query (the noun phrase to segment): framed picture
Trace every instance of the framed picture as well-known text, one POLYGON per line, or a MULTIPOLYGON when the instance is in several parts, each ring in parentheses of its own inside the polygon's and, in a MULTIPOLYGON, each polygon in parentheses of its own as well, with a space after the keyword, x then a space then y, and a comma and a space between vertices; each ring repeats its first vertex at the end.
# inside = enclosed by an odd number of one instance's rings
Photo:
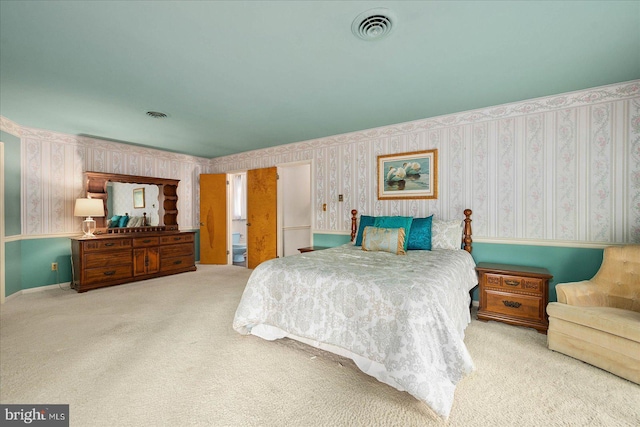
POLYGON ((437 199, 438 174, 437 163, 437 149, 400 154, 382 155, 378 156, 377 172, 378 190, 378 200, 395 199, 437 199))
POLYGON ((133 207, 136 208, 144 208, 145 206, 145 197, 144 188, 138 188, 133 190, 133 207))

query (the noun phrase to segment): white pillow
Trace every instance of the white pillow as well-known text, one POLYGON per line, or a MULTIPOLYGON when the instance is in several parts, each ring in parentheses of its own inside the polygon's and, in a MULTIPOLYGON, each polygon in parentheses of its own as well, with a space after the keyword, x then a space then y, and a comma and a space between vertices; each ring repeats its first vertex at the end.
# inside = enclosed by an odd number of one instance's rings
POLYGON ((438 220, 434 219, 432 223, 432 249, 447 249, 460 250, 462 246, 463 222, 458 220, 448 221, 438 220))

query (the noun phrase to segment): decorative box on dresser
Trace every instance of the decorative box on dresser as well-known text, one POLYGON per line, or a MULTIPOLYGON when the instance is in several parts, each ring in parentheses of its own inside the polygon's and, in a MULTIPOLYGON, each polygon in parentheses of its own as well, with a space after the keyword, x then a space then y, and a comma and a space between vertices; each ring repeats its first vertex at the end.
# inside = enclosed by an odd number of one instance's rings
POLYGON ((91 238, 79 237, 71 238, 73 278, 71 286, 79 292, 84 292, 92 289, 120 284, 173 274, 196 270, 195 261, 194 232, 152 232, 148 233, 127 233, 102 235, 91 238))
POLYGON ((499 321, 514 325, 535 328, 538 332, 546 334, 548 327, 548 320, 546 312, 546 306, 548 302, 548 292, 549 282, 553 277, 547 269, 543 268, 491 263, 478 263, 476 267, 479 277, 480 302, 477 318, 484 321, 493 320, 499 321))

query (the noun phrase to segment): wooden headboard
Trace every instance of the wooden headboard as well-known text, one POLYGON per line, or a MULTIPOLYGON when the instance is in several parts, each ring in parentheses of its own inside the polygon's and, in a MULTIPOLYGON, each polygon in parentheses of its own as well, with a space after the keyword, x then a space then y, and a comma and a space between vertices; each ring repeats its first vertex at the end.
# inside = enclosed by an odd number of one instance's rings
MULTIPOLYGON (((471 221, 472 209, 465 209, 463 213, 465 215, 462 241, 463 249, 470 253, 471 253, 472 249, 472 234, 471 221)), ((353 209, 351 212, 351 241, 353 242, 357 234, 357 210, 353 209)))

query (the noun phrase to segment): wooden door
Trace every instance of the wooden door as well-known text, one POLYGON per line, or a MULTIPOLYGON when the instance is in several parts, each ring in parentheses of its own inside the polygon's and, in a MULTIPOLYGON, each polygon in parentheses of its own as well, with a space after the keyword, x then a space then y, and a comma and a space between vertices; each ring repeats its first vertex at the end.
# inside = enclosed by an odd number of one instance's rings
POLYGON ((247 171, 247 267, 252 269, 264 261, 276 258, 277 252, 277 167, 251 170, 247 171))
POLYGON ((228 240, 227 233, 227 178, 226 174, 200 174, 200 263, 205 264, 228 264, 227 245, 228 240))

